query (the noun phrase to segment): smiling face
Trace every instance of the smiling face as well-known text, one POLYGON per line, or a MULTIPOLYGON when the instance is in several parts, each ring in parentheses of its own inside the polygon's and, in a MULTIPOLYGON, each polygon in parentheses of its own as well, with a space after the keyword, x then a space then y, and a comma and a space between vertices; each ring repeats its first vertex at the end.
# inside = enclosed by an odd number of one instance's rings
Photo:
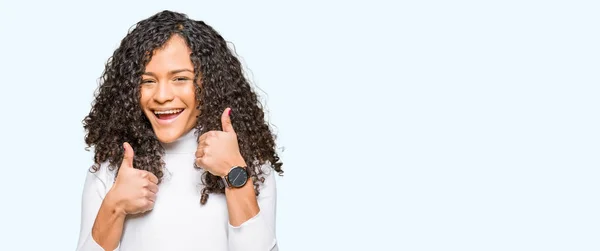
POLYGON ((190 58, 191 52, 184 40, 179 35, 173 35, 166 43, 163 47, 156 50, 153 55, 150 62, 146 66, 145 71, 142 76, 142 81, 140 91, 140 103, 144 113, 149 120, 151 124, 155 134, 160 142, 165 143, 170 143, 176 140, 181 136, 188 132, 196 125, 197 117, 201 112, 197 109, 198 103, 195 96, 194 68, 190 58))

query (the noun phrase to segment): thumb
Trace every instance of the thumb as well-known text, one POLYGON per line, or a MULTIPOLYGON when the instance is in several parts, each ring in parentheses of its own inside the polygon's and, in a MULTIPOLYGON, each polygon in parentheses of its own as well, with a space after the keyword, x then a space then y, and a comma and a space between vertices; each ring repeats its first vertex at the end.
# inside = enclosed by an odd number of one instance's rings
POLYGON ((134 151, 133 150, 129 143, 125 142, 123 145, 124 149, 124 155, 121 167, 126 167, 133 168, 134 151))
POLYGON ((230 116, 231 112, 231 108, 226 108, 222 115, 221 120, 222 124, 222 128, 224 132, 235 132, 233 127, 232 124, 230 116))

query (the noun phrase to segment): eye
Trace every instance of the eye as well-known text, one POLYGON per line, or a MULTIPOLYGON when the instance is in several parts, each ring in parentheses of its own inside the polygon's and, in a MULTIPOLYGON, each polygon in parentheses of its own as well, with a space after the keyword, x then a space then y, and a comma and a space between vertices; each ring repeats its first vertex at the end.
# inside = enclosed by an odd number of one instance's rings
POLYGON ((189 78, 185 77, 177 77, 173 80, 181 82, 179 81, 184 81, 191 80, 189 78))
POLYGON ((147 84, 152 83, 155 81, 151 79, 145 79, 141 81, 141 84, 147 84))

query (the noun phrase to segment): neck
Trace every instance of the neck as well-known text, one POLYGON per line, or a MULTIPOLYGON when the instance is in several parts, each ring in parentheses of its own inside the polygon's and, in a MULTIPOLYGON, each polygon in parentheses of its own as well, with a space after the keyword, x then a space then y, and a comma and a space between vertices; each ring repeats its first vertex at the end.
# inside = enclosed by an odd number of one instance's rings
POLYGON ((195 153, 197 146, 198 146, 196 133, 196 129, 192 128, 191 130, 185 133, 175 141, 170 143, 161 143, 161 144, 165 150, 165 153, 195 153))

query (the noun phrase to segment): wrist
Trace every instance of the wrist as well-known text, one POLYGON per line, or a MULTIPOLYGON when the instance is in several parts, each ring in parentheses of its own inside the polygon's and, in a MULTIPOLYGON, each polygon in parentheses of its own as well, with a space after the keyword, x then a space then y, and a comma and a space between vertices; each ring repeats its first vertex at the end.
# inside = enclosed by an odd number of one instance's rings
POLYGON ((125 217, 127 214, 122 202, 123 201, 118 198, 118 194, 115 194, 114 190, 110 189, 106 196, 104 200, 104 203, 106 203, 107 207, 110 208, 111 213, 119 217, 125 217))
POLYGON ((223 169, 224 171, 225 172, 220 175, 219 176, 223 178, 227 176, 233 167, 238 166, 246 168, 246 164, 244 159, 242 158, 244 157, 239 156, 239 157, 231 159, 232 160, 226 161, 226 165, 223 169))

